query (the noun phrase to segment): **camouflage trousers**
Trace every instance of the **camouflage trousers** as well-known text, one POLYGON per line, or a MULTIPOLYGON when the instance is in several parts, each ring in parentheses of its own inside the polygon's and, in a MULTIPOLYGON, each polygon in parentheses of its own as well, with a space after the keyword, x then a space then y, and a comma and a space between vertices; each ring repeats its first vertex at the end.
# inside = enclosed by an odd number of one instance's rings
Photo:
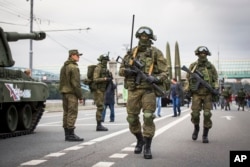
POLYGON ((75 128, 75 123, 77 118, 78 112, 78 98, 73 94, 63 94, 62 98, 63 104, 63 126, 64 128, 73 129, 75 128))
POLYGON ((244 111, 245 102, 245 99, 239 99, 238 102, 238 110, 239 110, 241 106, 244 111))
POLYGON ((230 110, 230 98, 225 98, 225 103, 224 101, 225 105, 225 110, 230 110))
POLYGON ((97 90, 93 92, 94 97, 94 101, 96 105, 97 109, 96 114, 96 121, 99 122, 102 120, 102 113, 104 109, 104 94, 105 92, 98 89, 97 90))
POLYGON ((142 132, 144 137, 153 137, 155 133, 155 126, 154 121, 153 121, 155 117, 154 113, 156 108, 156 98, 155 94, 153 90, 141 89, 137 89, 135 90, 129 90, 128 93, 128 100, 126 105, 127 111, 127 120, 129 124, 129 129, 132 134, 141 133, 142 130, 141 127, 140 117, 139 116, 142 109, 143 115, 143 132, 142 132))
POLYGON ((209 128, 209 130, 212 126, 212 122, 211 119, 212 115, 211 111, 212 107, 212 94, 204 95, 193 94, 192 99, 192 103, 191 110, 192 108, 191 117, 191 121, 194 125, 198 125, 200 122, 200 113, 203 109, 204 122, 203 120, 203 127, 209 128))

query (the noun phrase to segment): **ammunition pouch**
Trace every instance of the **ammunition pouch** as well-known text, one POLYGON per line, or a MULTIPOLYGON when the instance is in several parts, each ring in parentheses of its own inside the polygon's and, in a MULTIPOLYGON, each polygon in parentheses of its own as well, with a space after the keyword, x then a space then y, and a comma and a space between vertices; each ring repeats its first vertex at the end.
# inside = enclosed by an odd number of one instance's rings
POLYGON ((136 87, 135 81, 134 80, 136 79, 132 78, 125 78, 124 81, 124 88, 130 90, 134 90, 136 87))
POLYGON ((190 86, 190 91, 193 93, 197 91, 197 86, 196 88, 197 80, 195 78, 191 78, 190 81, 190 82, 189 86, 190 84, 189 88, 190 86))

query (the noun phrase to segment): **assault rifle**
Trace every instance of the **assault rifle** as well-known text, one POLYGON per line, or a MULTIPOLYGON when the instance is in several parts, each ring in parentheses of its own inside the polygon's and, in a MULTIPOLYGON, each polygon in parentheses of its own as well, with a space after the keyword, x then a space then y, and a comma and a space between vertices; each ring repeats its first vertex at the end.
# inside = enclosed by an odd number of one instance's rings
POLYGON ((140 84, 141 79, 144 80, 149 83, 152 84, 153 88, 157 91, 163 96, 166 94, 165 91, 162 90, 158 85, 154 83, 150 83, 148 80, 149 77, 151 77, 147 75, 143 72, 142 72, 140 68, 143 67, 143 66, 140 61, 136 59, 132 65, 131 66, 128 61, 127 63, 123 58, 122 59, 119 55, 116 60, 116 62, 120 63, 121 65, 121 62, 119 60, 120 58, 125 65, 125 67, 129 68, 134 71, 136 75, 136 79, 135 84, 140 84))
POLYGON ((192 77, 196 79, 197 81, 196 87, 195 89, 197 90, 199 85, 201 84, 202 85, 208 89, 213 95, 219 95, 219 92, 211 87, 211 85, 206 82, 201 76, 202 74, 198 72, 199 73, 193 72, 191 72, 184 64, 181 69, 186 72, 190 74, 191 76, 192 77))

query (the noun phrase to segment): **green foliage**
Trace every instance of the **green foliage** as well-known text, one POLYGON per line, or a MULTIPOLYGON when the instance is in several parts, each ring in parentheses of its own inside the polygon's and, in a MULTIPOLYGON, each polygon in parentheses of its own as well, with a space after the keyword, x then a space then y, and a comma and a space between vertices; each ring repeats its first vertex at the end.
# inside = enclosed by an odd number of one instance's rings
POLYGON ((53 83, 47 83, 49 90, 49 95, 48 99, 61 99, 62 97, 59 91, 59 84, 53 83))
MULTIPOLYGON (((46 84, 48 85, 49 91, 49 95, 48 99, 62 99, 62 97, 59 91, 59 83, 55 82, 47 82, 46 84)), ((91 92, 84 90, 82 90, 83 97, 85 97, 85 99, 93 99, 93 94, 92 96, 91 92)))

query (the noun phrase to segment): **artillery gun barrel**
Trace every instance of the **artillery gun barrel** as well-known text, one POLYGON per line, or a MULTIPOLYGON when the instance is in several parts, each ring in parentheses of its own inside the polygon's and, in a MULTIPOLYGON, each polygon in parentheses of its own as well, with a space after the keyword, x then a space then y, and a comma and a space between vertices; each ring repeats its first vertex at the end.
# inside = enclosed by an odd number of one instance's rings
POLYGON ((38 32, 26 33, 8 32, 4 32, 6 37, 7 41, 17 41, 23 39, 29 39, 38 40, 42 40, 46 38, 46 33, 42 31, 38 32))

